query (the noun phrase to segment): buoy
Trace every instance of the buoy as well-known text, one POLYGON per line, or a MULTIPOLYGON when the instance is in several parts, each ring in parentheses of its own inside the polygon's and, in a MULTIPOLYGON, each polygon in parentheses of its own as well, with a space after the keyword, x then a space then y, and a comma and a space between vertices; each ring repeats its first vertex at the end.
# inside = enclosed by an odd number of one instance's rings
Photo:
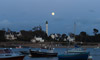
POLYGON ((90 56, 89 55, 88 60, 92 60, 92 56, 90 56))

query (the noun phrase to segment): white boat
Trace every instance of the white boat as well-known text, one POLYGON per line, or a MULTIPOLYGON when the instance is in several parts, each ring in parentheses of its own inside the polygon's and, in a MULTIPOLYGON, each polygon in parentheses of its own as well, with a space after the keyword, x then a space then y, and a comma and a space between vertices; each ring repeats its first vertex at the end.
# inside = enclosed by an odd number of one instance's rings
POLYGON ((0 60, 23 60, 24 59, 24 55, 21 55, 13 52, 12 49, 0 49, 0 60))

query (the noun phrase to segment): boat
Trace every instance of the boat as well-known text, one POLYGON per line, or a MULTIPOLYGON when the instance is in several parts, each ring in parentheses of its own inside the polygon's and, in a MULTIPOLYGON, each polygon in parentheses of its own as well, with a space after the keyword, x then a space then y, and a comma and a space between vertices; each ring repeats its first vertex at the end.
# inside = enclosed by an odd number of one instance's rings
POLYGON ((67 51, 64 52, 66 53, 58 55, 58 59, 61 60, 86 60, 91 59, 90 54, 90 52, 86 51, 87 50, 83 48, 79 48, 81 47, 76 44, 74 43, 76 43, 75 40, 75 35, 76 23, 74 21, 74 34, 71 33, 68 37, 67 40, 68 38, 69 42, 68 46, 67 51), (73 49, 69 50, 70 46, 69 48, 70 45, 70 42, 72 42, 76 45, 75 46, 73 49))
POLYGON ((39 51, 34 51, 30 50, 30 52, 29 56, 32 57, 57 57, 57 54, 59 54, 52 51, 54 50, 49 50, 48 52, 44 52, 37 50, 39 51))
MULTIPOLYGON (((70 40, 69 43, 67 50, 67 51, 64 52, 66 53, 58 55, 58 59, 61 60, 88 60, 89 56, 90 56, 90 52, 86 51, 86 49, 79 47, 81 46, 75 45, 75 47, 71 49, 69 49, 70 47, 69 48, 70 44, 70 40)), ((71 40, 74 40, 76 38, 72 37, 71 40)), ((74 43, 75 43, 75 42, 74 41, 74 43)))
POLYGON ((16 46, 16 49, 23 48, 20 44, 19 46, 16 46))
POLYGON ((45 49, 52 50, 56 48, 51 48, 53 44, 53 42, 50 42, 49 45, 41 45, 40 49, 45 49))
POLYGON ((52 50, 56 48, 51 48, 47 46, 43 46, 39 49, 45 49, 52 50))
POLYGON ((39 48, 43 49, 48 49, 48 47, 46 46, 43 46, 39 48))
POLYGON ((18 54, 13 52, 12 49, 0 49, 0 60, 23 60, 25 56, 23 55, 18 54))
POLYGON ((100 47, 98 46, 98 47, 93 48, 95 49, 99 49, 100 47))
POLYGON ((74 53, 64 54, 58 55, 59 60, 87 60, 89 55, 89 52, 82 52, 78 53, 74 53))
POLYGON ((29 51, 19 51, 20 53, 24 55, 28 55, 29 53, 29 51))
POLYGON ((90 52, 87 51, 83 49, 78 47, 77 49, 76 47, 70 50, 65 51, 65 53, 63 54, 58 55, 58 59, 61 60, 88 60, 89 55, 90 57, 90 52))

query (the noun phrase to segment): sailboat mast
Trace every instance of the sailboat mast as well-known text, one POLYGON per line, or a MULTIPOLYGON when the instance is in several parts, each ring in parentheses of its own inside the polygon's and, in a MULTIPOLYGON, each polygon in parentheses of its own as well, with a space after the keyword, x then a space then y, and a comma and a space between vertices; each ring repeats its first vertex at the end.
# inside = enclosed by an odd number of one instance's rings
POLYGON ((76 44, 75 40, 76 28, 76 22, 74 22, 74 44, 76 44))
POLYGON ((74 22, 74 36, 76 33, 76 22, 74 22))

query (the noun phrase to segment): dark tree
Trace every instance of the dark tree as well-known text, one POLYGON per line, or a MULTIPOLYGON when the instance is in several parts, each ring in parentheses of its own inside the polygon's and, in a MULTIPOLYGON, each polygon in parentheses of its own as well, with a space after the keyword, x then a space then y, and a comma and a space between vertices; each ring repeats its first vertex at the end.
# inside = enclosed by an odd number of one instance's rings
POLYGON ((86 32, 82 31, 83 32, 80 32, 79 36, 80 34, 80 41, 83 42, 87 42, 88 40, 86 32))
POLYGON ((61 38, 63 42, 65 38, 67 41, 67 35, 66 34, 62 34, 61 38))
POLYGON ((18 40, 25 41, 30 41, 34 36, 33 37, 33 33, 34 32, 30 31, 21 30, 21 32, 22 36, 18 37, 18 40))
POLYGON ((86 36, 87 35, 86 32, 82 32, 84 31, 80 32, 80 36, 86 36))
POLYGON ((6 41, 5 36, 5 31, 1 30, 0 31, 0 41, 6 41))
POLYGON ((94 42, 99 42, 99 37, 100 37, 98 33, 99 32, 97 28, 96 30, 94 27, 93 32, 95 36, 94 37, 94 42))
POLYGON ((66 34, 62 34, 62 38, 66 38, 67 35, 66 34))
POLYGON ((98 30, 94 28, 93 31, 93 32, 96 36, 99 31, 98 30))
POLYGON ((69 36, 73 38, 74 36, 75 38, 75 34, 71 33, 69 33, 69 36))
POLYGON ((31 29, 35 31, 38 30, 42 30, 42 28, 39 24, 39 26, 35 26, 35 27, 31 29))

